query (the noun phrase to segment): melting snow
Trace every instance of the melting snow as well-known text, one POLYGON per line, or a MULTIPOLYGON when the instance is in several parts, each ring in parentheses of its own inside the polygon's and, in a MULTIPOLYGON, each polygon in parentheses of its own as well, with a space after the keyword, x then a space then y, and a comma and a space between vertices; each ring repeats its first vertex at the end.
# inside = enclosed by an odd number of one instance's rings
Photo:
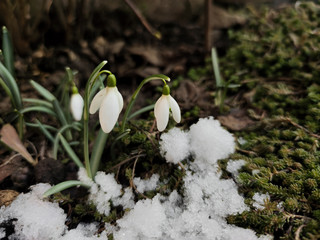
MULTIPOLYGON (((184 178, 183 195, 174 190, 168 197, 159 194, 152 198, 134 202, 134 196, 130 188, 123 189, 121 185, 116 182, 113 174, 106 174, 102 172, 98 172, 93 183, 86 175, 84 169, 79 170, 79 179, 91 185, 89 200, 96 204, 98 211, 107 215, 110 213, 110 201, 116 206, 120 205, 130 210, 120 219, 116 222, 116 226, 105 224, 105 231, 98 235, 96 234, 97 224, 81 224, 75 229, 68 231, 65 225, 66 215, 57 203, 53 203, 42 200, 41 196, 50 186, 46 184, 39 184, 33 187, 30 193, 20 195, 9 207, 0 209, 0 222, 15 218, 15 234, 10 238, 29 239, 82 239, 86 240, 107 239, 107 234, 113 233, 115 240, 192 240, 197 239, 204 240, 263 239, 273 239, 269 236, 257 237, 254 231, 227 224, 225 217, 231 214, 240 213, 248 209, 244 202, 244 198, 238 193, 236 183, 232 180, 220 179, 217 161, 228 156, 235 151, 235 144, 233 136, 221 127, 219 122, 210 117, 201 120, 191 126, 189 131, 185 131, 175 128, 161 136, 160 151, 168 163, 176 164, 181 161, 185 160, 186 173, 184 178), (190 155, 193 156, 193 162, 187 159, 190 155)), ((159 175, 155 174, 148 180, 135 178, 134 182, 139 192, 154 190, 159 182, 159 175)), ((233 161, 228 164, 227 170, 235 175, 244 163, 244 160, 233 161)), ((261 207, 266 196, 262 195, 255 195, 254 199, 261 207)), ((4 234, 0 228, 0 236, 4 234)))

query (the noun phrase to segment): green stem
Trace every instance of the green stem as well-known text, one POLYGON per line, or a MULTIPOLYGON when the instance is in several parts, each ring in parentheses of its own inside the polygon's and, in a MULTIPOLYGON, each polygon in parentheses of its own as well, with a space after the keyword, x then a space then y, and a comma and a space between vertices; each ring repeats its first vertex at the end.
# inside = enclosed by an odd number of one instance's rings
POLYGON ((128 119, 128 117, 132 109, 134 103, 136 99, 138 94, 143 86, 147 83, 153 80, 159 79, 163 81, 166 85, 166 81, 170 81, 170 78, 165 75, 161 74, 156 74, 158 75, 153 75, 149 77, 144 79, 140 84, 136 90, 133 94, 125 112, 123 118, 122 122, 121 127, 120 133, 123 132, 126 125, 126 123, 128 119))
POLYGON ((89 103, 90 93, 93 86, 95 82, 98 78, 100 74, 105 73, 109 73, 110 75, 110 71, 105 70, 100 72, 100 71, 104 66, 107 62, 108 61, 103 61, 98 65, 92 73, 86 85, 84 99, 84 106, 83 119, 84 139, 84 153, 85 167, 89 178, 92 179, 92 174, 89 155, 89 103))
POLYGON ((98 170, 105 145, 109 134, 103 132, 101 128, 95 141, 90 160, 92 176, 93 178, 96 174, 96 173, 98 170))

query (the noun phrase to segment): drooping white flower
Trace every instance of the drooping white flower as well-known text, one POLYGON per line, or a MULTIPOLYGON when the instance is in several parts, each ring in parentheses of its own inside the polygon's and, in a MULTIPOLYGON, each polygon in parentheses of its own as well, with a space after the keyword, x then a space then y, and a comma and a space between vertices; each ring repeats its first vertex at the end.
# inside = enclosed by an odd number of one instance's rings
POLYGON ((166 127, 168 123, 169 120, 169 116, 170 108, 173 116, 173 118, 178 124, 181 120, 181 114, 180 109, 178 104, 175 100, 170 94, 170 89, 168 85, 165 85, 163 89, 163 93, 162 95, 157 101, 154 108, 154 112, 157 124, 157 127, 159 131, 163 131, 166 127))
POLYGON ((118 90, 116 86, 116 82, 115 78, 113 74, 108 76, 107 83, 107 87, 101 90, 96 94, 91 103, 89 110, 90 114, 94 114, 99 108, 99 118, 102 129, 105 133, 109 133, 114 127, 118 119, 120 113, 123 107, 123 100, 122 96, 118 90))
POLYGON ((84 101, 82 97, 79 93, 73 93, 70 99, 70 110, 74 119, 77 121, 80 121, 82 117, 83 109, 84 105, 84 101))

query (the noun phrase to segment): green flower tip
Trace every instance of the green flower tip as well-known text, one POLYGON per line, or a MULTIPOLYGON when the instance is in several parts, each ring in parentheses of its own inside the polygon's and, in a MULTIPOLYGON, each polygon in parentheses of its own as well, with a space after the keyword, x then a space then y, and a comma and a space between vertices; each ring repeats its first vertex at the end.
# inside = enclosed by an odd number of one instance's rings
POLYGON ((107 86, 110 87, 116 87, 116 78, 114 74, 110 74, 107 79, 107 86))
POLYGON ((2 29, 3 32, 7 32, 7 30, 6 26, 3 26, 2 29))
POLYGON ((72 94, 76 94, 79 93, 77 88, 78 87, 74 86, 72 88, 72 94))
POLYGON ((165 85, 164 85, 162 93, 164 95, 170 95, 170 88, 167 84, 165 85))

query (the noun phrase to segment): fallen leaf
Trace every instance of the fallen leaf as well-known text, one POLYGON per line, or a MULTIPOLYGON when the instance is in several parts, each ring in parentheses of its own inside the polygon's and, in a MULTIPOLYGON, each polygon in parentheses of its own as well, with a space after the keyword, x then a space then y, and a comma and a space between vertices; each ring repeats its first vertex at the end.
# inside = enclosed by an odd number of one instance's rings
POLYGON ((242 109, 236 109, 232 111, 227 115, 217 117, 221 124, 226 127, 230 130, 236 131, 240 131, 254 124, 254 121, 249 118, 249 116, 247 116, 246 111, 242 109))
POLYGON ((128 51, 132 54, 134 54, 142 57, 148 62, 156 66, 163 66, 164 64, 161 53, 160 52, 158 49, 158 48, 150 46, 144 46, 140 45, 142 46, 133 46, 128 48, 128 51))
POLYGON ((0 207, 4 205, 5 206, 6 206, 10 205, 13 200, 19 195, 19 192, 12 190, 0 190, 0 207))
POLYGON ((26 163, 22 162, 22 158, 20 155, 18 156, 11 157, 5 160, 3 164, 0 165, 0 183, 6 178, 12 175, 18 169, 26 165, 24 164, 26 163))
POLYGON ((37 164, 37 161, 34 159, 32 157, 23 144, 20 139, 14 127, 13 127, 9 124, 5 124, 2 128, 0 132, 1 137, 0 141, 7 145, 8 147, 22 155, 30 164, 35 165, 37 164))

